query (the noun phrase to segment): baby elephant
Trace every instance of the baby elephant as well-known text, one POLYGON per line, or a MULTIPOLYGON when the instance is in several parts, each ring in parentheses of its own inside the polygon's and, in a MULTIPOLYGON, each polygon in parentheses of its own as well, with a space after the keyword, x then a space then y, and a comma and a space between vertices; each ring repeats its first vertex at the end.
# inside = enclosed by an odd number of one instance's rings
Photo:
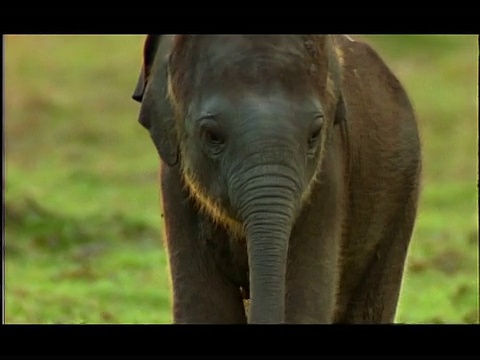
POLYGON ((403 87, 375 51, 368 45, 345 36, 311 35, 227 35, 171 36, 149 35, 145 41, 143 67, 133 98, 141 103, 139 121, 149 132, 161 159, 161 183, 167 247, 173 293, 173 315, 175 323, 387 323, 394 320, 406 256, 416 215, 421 167, 421 149, 414 112, 403 87))

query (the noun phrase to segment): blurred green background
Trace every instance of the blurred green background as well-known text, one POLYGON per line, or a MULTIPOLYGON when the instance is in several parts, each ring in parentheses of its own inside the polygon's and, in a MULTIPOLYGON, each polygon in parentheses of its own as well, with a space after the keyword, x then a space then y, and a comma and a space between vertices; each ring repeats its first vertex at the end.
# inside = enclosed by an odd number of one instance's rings
MULTIPOLYGON (((4 82, 6 173, 5 184, 6 292, 5 307, 6 323, 171 323, 169 286, 166 257, 162 243, 158 177, 159 160, 147 132, 137 122, 139 104, 130 99, 140 70, 144 36, 5 36, 4 82)), ((417 111, 424 152, 423 188, 414 236, 412 240, 396 321, 410 323, 478 323, 478 156, 478 36, 376 36, 360 37, 374 46, 405 86, 417 111)))

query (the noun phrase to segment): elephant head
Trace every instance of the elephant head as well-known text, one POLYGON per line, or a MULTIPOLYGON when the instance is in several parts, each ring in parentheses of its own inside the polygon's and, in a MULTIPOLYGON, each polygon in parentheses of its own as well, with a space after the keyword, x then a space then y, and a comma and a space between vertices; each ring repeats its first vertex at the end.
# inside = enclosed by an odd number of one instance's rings
POLYGON ((284 321, 285 281, 286 261, 291 230, 314 182, 321 179, 321 163, 328 146, 333 127, 346 116, 340 88, 340 68, 333 41, 329 36, 284 36, 276 35, 264 36, 182 35, 169 37, 149 36, 146 41, 144 66, 134 98, 142 103, 139 120, 149 131, 161 158, 169 166, 180 166, 184 182, 191 196, 204 212, 239 238, 245 238, 248 252, 251 303, 249 320, 254 323, 278 323, 284 321))

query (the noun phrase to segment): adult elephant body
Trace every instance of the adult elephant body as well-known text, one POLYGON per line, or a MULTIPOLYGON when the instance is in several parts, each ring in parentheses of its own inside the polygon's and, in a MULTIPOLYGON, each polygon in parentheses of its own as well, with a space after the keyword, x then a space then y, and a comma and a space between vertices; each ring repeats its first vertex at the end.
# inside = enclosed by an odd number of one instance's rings
POLYGON ((167 246, 173 290, 174 322, 181 323, 386 323, 394 320, 405 260, 416 213, 421 162, 419 138, 414 113, 404 90, 396 78, 370 46, 343 36, 149 36, 146 41, 144 67, 133 98, 142 102, 140 121, 149 131, 161 158, 161 183, 167 246), (246 314, 244 300, 250 300, 250 314, 246 314))

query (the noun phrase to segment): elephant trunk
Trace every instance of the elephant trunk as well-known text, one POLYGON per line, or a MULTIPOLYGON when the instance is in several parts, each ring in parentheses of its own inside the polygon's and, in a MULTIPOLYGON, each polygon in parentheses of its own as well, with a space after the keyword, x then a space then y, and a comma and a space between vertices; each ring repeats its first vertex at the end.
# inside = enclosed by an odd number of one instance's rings
POLYGON ((238 201, 237 208, 245 228, 249 266, 250 296, 251 301, 249 323, 284 323, 285 303, 285 284, 287 255, 290 235, 297 203, 299 198, 298 176, 294 176, 294 170, 284 165, 269 166, 264 165, 250 170, 242 178, 242 199, 238 201))

